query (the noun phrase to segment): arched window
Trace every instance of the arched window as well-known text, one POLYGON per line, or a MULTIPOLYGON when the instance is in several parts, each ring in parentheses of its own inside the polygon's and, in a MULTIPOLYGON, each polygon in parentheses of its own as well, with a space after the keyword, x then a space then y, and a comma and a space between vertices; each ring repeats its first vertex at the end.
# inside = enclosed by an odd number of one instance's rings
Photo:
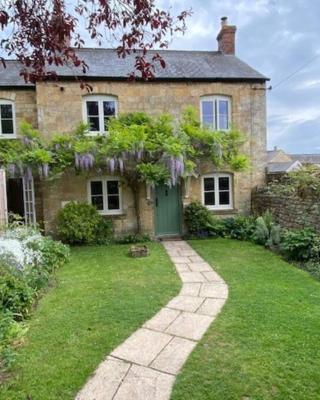
POLYGON ((205 175, 202 178, 202 203, 209 209, 215 210, 232 209, 233 207, 232 179, 232 175, 224 173, 213 173, 215 174, 205 175))
POLYGON ((11 100, 0 99, 0 138, 16 138, 15 117, 15 111, 14 102, 10 101, 11 100))
POLYGON ((99 95, 89 95, 84 97, 83 107, 84 121, 88 124, 89 128, 89 133, 94 135, 97 134, 105 134, 108 130, 108 123, 109 119, 114 117, 117 115, 118 109, 117 98, 113 96, 99 95))
POLYGON ((231 102, 229 97, 225 96, 203 96, 200 101, 201 119, 202 125, 211 129, 216 130, 225 131, 230 129, 231 119, 231 102))

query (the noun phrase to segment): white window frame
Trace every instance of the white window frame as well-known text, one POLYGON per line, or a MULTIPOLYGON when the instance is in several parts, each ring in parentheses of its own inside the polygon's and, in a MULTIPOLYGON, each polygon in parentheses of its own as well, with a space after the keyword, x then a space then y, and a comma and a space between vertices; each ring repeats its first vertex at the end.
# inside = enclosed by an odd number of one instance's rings
POLYGON ((35 197, 34 184, 34 182, 33 177, 29 178, 25 177, 22 178, 23 187, 23 191, 24 211, 24 216, 26 225, 35 225, 36 223, 35 197))
POLYGON ((92 198, 91 191, 91 182, 98 182, 96 181, 102 182, 103 207, 103 210, 98 210, 98 212, 102 215, 120 215, 123 213, 122 200, 122 183, 120 178, 118 177, 111 177, 105 176, 107 177, 102 177, 90 178, 90 180, 88 180, 87 188, 88 200, 89 204, 92 204, 91 199, 92 198), (119 209, 117 210, 109 210, 108 207, 108 203, 107 182, 110 181, 118 181, 119 193, 119 209))
POLYGON ((202 204, 210 210, 229 210, 233 209, 233 176, 232 174, 224 173, 215 173, 213 174, 203 175, 202 178, 201 182, 202 204), (229 200, 230 200, 228 205, 220 205, 219 196, 219 180, 220 176, 222 178, 229 178, 229 200), (206 205, 205 202, 204 179, 207 178, 214 178, 214 187, 215 205, 206 205))
POLYGON ((16 129, 16 119, 15 104, 13 101, 4 99, 0 99, 0 105, 10 105, 12 106, 12 110, 13 128, 13 134, 4 134, 2 133, 1 114, 1 110, 0 113, 0 140, 1 138, 6 139, 15 139, 17 138, 16 129))
POLYGON ((229 131, 231 128, 231 120, 232 112, 231 103, 231 99, 229 96, 217 95, 216 95, 208 96, 202 96, 200 100, 200 115, 201 125, 204 126, 203 122, 203 118, 202 103, 206 101, 208 102, 209 101, 213 103, 214 118, 214 122, 212 123, 215 125, 211 128, 215 131, 229 131), (219 100, 227 101, 228 103, 228 128, 226 129, 220 129, 219 122, 220 124, 219 117, 219 107, 217 107, 219 100))
POLYGON ((98 108, 99 124, 100 130, 98 131, 94 131, 90 130, 90 126, 87 133, 88 136, 93 136, 102 135, 108 133, 104 128, 104 123, 103 102, 106 101, 113 101, 115 104, 115 117, 117 117, 118 113, 118 100, 116 96, 106 95, 85 95, 87 96, 83 96, 83 117, 84 123, 88 124, 87 104, 86 106, 87 101, 94 101, 98 102, 98 108))

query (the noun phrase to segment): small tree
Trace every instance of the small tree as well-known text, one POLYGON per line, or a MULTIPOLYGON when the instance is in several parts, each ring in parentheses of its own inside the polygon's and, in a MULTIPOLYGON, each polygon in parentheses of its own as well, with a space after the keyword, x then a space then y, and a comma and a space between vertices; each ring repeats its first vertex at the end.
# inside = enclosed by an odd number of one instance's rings
POLYGON ((43 143, 38 132, 25 123, 22 127, 23 139, 13 145, 11 141, 1 141, 0 154, 0 165, 4 166, 10 173, 38 174, 44 178, 57 175, 69 168, 73 168, 79 172, 97 169, 106 170, 111 174, 122 174, 133 193, 137 218, 137 226, 140 233, 141 225, 138 188, 141 182, 154 186, 162 183, 174 186, 182 179, 196 174, 202 162, 209 162, 216 167, 225 167, 237 171, 245 169, 248 164, 248 158, 240 153, 240 147, 244 140, 242 135, 237 130, 231 130, 226 132, 214 131, 201 126, 197 119, 195 110, 189 107, 182 115, 181 121, 176 122, 170 114, 163 114, 157 117, 152 117, 144 113, 131 113, 120 116, 108 122, 108 135, 92 137, 86 135, 87 127, 81 124, 72 135, 54 135, 50 143, 43 143))

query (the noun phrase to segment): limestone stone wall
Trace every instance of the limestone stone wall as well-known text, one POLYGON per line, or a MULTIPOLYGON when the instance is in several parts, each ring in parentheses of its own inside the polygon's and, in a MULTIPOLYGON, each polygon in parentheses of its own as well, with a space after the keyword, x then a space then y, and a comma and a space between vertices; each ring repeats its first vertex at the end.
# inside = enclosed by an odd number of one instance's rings
POLYGON ((299 229, 312 226, 320 233, 320 198, 308 197, 303 199, 297 196, 279 195, 271 193, 264 189, 259 189, 261 190, 254 191, 252 197, 252 211, 256 214, 261 214, 268 210, 271 211, 276 221, 282 226, 289 229, 299 229))
POLYGON ((14 102, 15 106, 16 118, 16 123, 17 133, 19 136, 19 126, 22 121, 26 121, 32 124, 32 126, 36 128, 38 123, 37 116, 36 93, 34 87, 29 89, 3 90, 0 89, 0 99, 10 100, 14 102))
MULTIPOLYGON (((68 202, 73 201, 88 202, 88 180, 93 177, 97 177, 99 175, 94 173, 77 175, 71 171, 66 173, 58 179, 41 182, 41 189, 43 196, 44 227, 46 232, 56 235, 56 227, 58 211, 68 202)), ((121 182, 122 200, 122 215, 107 216, 113 220, 114 230, 116 234, 132 233, 135 232, 137 224, 135 213, 134 201, 131 189, 127 186, 125 181, 120 177, 121 182)), ((151 204, 147 199, 145 185, 141 185, 138 189, 140 192, 140 205, 142 220, 142 227, 144 232, 153 235, 153 208, 151 204)))

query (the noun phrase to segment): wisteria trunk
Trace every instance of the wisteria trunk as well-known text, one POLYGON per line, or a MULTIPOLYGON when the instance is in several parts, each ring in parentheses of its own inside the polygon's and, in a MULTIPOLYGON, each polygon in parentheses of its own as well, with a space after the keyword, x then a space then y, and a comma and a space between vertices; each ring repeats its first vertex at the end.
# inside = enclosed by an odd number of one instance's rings
POLYGON ((136 216, 137 227, 136 232, 137 234, 141 234, 142 229, 140 207, 140 193, 139 182, 135 181, 131 182, 130 181, 129 185, 132 191, 134 200, 134 204, 136 216))

